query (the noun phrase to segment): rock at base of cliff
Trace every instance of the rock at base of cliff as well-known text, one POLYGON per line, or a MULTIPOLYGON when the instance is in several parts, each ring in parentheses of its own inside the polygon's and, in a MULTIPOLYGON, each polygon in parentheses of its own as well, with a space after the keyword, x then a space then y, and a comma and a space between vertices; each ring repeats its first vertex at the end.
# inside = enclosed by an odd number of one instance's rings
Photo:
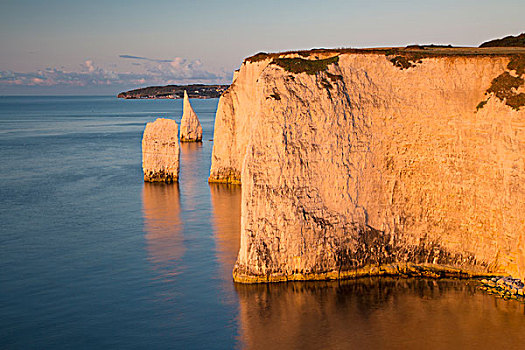
POLYGON ((183 115, 181 120, 180 137, 181 142, 202 142, 202 127, 196 114, 193 109, 191 105, 186 91, 184 93, 183 111, 183 115))
POLYGON ((215 183, 236 184, 241 184, 241 175, 236 169, 230 168, 222 168, 212 173, 208 179, 208 183, 215 183))
POLYGON ((173 120, 163 118, 159 118, 155 122, 147 123, 143 136, 142 143, 142 163, 144 175, 144 181, 151 182, 164 182, 169 183, 178 181, 179 167, 179 158, 180 150, 178 140, 178 124, 173 120))

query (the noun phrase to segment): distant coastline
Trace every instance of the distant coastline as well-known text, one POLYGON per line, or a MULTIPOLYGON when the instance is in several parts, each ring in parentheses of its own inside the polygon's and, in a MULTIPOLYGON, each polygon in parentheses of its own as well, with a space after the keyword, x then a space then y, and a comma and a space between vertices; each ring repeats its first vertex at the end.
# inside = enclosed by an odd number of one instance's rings
POLYGON ((131 90, 119 93, 116 97, 127 99, 182 99, 184 95, 184 91, 187 91, 189 98, 209 99, 210 98, 219 98, 222 94, 230 85, 215 85, 193 84, 191 85, 177 85, 157 86, 153 86, 131 90))

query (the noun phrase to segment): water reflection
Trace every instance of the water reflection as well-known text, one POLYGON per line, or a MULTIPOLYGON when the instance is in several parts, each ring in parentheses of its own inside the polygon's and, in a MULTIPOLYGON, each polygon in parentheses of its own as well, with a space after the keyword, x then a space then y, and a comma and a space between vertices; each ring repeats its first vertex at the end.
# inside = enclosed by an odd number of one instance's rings
POLYGON ((240 241, 241 195, 241 185, 216 184, 209 184, 210 188, 212 208, 212 217, 216 247, 216 254, 220 264, 221 274, 230 284, 232 280, 232 270, 238 254, 240 241))
POLYGON ((201 172, 202 160, 202 152, 203 144, 199 142, 180 142, 180 149, 181 150, 180 157, 180 177, 181 191, 183 191, 184 205, 185 210, 189 211, 193 211, 197 209, 196 203, 198 202, 196 196, 202 193, 202 187, 207 185, 203 180, 201 172))
POLYGON ((286 349, 323 349, 424 348, 514 348, 525 341, 525 328, 524 305, 517 302, 501 300, 480 291, 470 282, 451 280, 429 280, 376 278, 363 280, 338 282, 316 282, 260 285, 234 285, 240 300, 239 324, 241 341, 244 347, 251 349, 281 348, 286 349))
POLYGON ((162 276, 167 280, 171 280, 177 274, 178 268, 177 262, 181 259, 185 251, 180 214, 180 208, 179 187, 177 183, 173 184, 144 183, 143 192, 143 209, 145 236, 147 243, 147 249, 149 257, 156 270, 160 271, 162 276))

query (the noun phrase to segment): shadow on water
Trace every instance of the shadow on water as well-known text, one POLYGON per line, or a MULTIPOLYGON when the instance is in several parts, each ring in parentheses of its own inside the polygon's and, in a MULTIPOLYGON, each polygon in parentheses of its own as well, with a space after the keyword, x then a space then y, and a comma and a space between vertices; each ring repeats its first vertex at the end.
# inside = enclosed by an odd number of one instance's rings
POLYGON ((182 223, 180 215, 180 200, 179 187, 178 183, 172 184, 144 183, 143 192, 143 209, 145 238, 147 243, 146 248, 148 253, 149 259, 154 267, 161 275, 165 280, 170 281, 178 272, 178 267, 177 262, 180 261, 185 252, 184 241, 182 230, 182 223))
POLYGON ((385 348, 406 349, 489 348, 493 347, 514 348, 525 340, 524 305, 517 302, 499 300, 478 290, 473 281, 381 278, 366 279, 335 282, 303 282, 257 285, 234 285, 240 301, 239 325, 240 341, 244 347, 251 349, 282 348, 291 349, 341 349, 345 348, 366 349, 385 348))

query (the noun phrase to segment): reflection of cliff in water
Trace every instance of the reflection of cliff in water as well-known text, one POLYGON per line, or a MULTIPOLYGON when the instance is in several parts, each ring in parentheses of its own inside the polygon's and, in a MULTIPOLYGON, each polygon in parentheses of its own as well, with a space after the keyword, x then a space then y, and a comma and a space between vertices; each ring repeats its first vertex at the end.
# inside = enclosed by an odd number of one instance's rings
POLYGON ((212 217, 214 230, 214 235, 216 242, 216 254, 221 266, 221 272, 223 277, 231 282, 233 267, 235 263, 239 249, 240 239, 241 199, 241 186, 236 185, 220 184, 210 183, 211 200, 213 213, 212 217))
POLYGON ((177 273, 177 264, 184 254, 184 238, 182 234, 182 224, 180 216, 180 210, 179 187, 177 183, 171 184, 144 183, 143 194, 143 211, 145 236, 147 243, 147 249, 150 260, 156 269, 160 271, 163 277, 169 280, 177 273))
POLYGON ((514 348, 525 341, 525 326, 524 305, 517 302, 500 300, 477 289, 474 282, 451 280, 433 280, 375 278, 336 282, 304 282, 255 285, 235 285, 240 301, 239 325, 241 342, 249 349, 333 349, 411 348, 415 349, 480 348, 514 348))
POLYGON ((202 158, 202 142, 180 142, 180 148, 181 152, 180 157, 181 170, 180 175, 180 179, 182 195, 184 199, 184 206, 185 210, 190 211, 197 209, 195 196, 202 192, 200 188, 201 187, 206 185, 199 176, 200 174, 200 169, 202 158))

